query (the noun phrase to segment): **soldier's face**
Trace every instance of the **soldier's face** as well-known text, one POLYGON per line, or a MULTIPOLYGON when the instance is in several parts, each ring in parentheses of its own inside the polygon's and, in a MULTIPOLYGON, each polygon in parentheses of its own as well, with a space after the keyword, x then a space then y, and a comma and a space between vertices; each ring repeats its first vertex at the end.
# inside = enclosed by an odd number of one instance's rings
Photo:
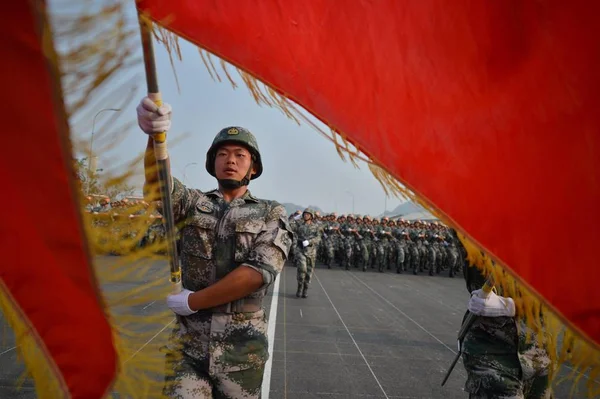
MULTIPOLYGON (((251 154, 245 147, 232 144, 227 144, 220 147, 217 151, 215 161, 215 172, 218 179, 231 179, 241 181, 246 175, 252 162, 251 154)), ((256 173, 253 166, 252 174, 256 173)))

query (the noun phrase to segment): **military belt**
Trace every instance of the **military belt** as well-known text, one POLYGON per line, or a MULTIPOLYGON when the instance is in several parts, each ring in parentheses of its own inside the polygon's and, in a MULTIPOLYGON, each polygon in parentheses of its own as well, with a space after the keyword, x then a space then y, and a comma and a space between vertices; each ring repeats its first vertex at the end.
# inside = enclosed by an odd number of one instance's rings
POLYGON ((262 298, 243 298, 238 300, 209 309, 212 313, 237 313, 256 312, 262 309, 262 298))

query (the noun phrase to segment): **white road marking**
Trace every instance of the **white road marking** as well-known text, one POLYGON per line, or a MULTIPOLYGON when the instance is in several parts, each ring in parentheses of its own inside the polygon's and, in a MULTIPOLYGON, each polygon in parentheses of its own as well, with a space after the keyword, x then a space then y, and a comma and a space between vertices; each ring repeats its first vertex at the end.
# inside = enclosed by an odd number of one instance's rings
POLYGON ((348 273, 357 280, 372 292, 380 298, 385 302, 392 307, 417 326, 434 339, 445 347, 451 352, 456 355, 457 353, 456 351, 447 345, 442 341, 430 332, 424 327, 405 313, 384 297, 374 290, 359 278, 351 272, 348 273))
POLYGON ((0 352, 0 355, 3 355, 17 348, 15 345, 14 347, 12 347, 2 352, 0 352))
POLYGON ((124 364, 128 362, 132 359, 144 348, 151 342, 161 333, 168 327, 177 319, 174 318, 159 331, 145 343, 124 362, 124 364))
POLYGON ((271 379, 271 374, 273 358, 275 332, 277 313, 279 294, 279 289, 281 277, 280 273, 276 278, 274 285, 269 313, 267 334, 268 338, 268 345, 269 357, 265 367, 261 389, 261 395, 262 399, 267 399, 269 398, 271 379))
POLYGON ((381 384, 361 350, 348 328, 337 309, 333 303, 327 292, 317 276, 315 275, 317 281, 323 290, 335 312, 346 330, 355 346, 359 352, 361 356, 374 378, 386 399, 390 399, 383 388, 381 384))

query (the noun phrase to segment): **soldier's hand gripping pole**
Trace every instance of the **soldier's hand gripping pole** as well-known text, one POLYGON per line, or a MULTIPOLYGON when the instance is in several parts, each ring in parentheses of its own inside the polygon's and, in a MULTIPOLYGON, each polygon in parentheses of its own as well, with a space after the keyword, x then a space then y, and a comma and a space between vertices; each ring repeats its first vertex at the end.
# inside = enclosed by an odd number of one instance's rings
MULTIPOLYGON (((444 386, 452 372, 462 354, 462 344, 465 337, 467 333, 473 324, 476 320, 478 316, 470 312, 469 312, 463 323, 460 330, 458 336, 458 351, 452 363, 441 384, 441 386, 444 386)), ((486 298, 492 290, 495 284, 493 278, 490 276, 483 285, 482 290, 486 298)))
MULTIPOLYGON (((153 134, 154 150, 158 173, 161 199, 162 203, 163 222, 165 228, 167 244, 167 250, 170 266, 170 280, 173 285, 172 289, 174 294, 178 293, 182 290, 181 279, 181 270, 177 251, 174 219, 171 195, 171 174, 169 169, 167 145, 166 133, 153 134)), ((148 96, 158 106, 162 106, 162 100, 158 85, 152 37, 152 22, 147 18, 138 13, 140 28, 148 96)))

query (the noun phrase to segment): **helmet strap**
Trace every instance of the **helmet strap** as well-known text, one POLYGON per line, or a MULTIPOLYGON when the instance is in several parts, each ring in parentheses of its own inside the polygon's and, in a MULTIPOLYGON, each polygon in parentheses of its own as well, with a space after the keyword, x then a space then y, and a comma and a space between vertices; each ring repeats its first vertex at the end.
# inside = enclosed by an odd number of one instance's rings
POLYGON ((224 188, 230 190, 236 189, 245 186, 249 185, 250 179, 252 174, 253 166, 254 162, 252 161, 249 168, 247 173, 243 179, 239 181, 234 179, 217 179, 219 184, 224 188))

